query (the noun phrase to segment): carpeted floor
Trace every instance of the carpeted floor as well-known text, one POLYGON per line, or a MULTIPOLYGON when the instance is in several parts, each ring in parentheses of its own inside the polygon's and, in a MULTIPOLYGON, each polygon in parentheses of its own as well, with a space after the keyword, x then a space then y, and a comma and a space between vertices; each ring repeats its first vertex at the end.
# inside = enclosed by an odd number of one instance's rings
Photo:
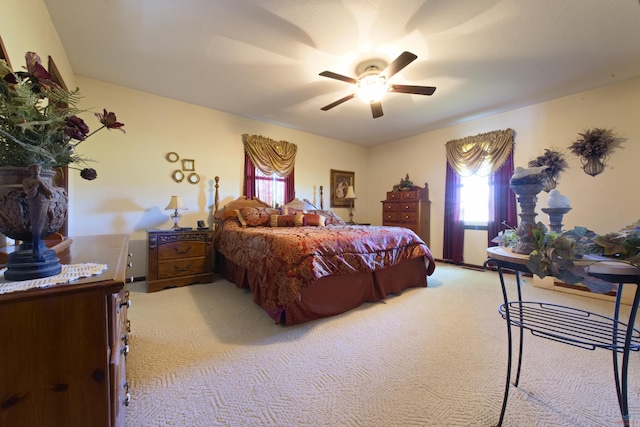
MULTIPOLYGON (((427 288, 413 289, 379 303, 365 305, 342 315, 291 327, 278 326, 253 302, 250 294, 221 279, 205 285, 194 285, 147 294, 144 283, 129 284, 132 305, 128 312, 132 327, 127 369, 132 399, 127 411, 127 426, 239 426, 491 426, 497 422, 501 406, 507 361, 506 326, 496 310, 502 299, 497 274, 439 264, 427 288)), ((622 426, 615 392, 610 351, 600 350, 590 351, 527 335, 520 389, 512 386, 504 426, 622 426)), ((612 303, 536 288, 525 283, 525 299, 555 302, 611 316, 612 303)), ((640 415, 640 356, 633 352, 630 370, 630 402, 633 426, 637 426, 640 415)), ((515 277, 508 276, 512 287, 515 277)))

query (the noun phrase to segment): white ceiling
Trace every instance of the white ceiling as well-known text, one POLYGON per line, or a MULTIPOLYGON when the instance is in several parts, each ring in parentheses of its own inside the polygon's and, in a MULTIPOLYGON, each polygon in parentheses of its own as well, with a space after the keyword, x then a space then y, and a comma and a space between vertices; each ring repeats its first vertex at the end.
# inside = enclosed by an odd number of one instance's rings
POLYGON ((76 75, 357 144, 371 146, 441 128, 489 114, 513 109, 640 76, 640 5, 638 0, 191 0, 44 0, 76 75), (317 75, 325 70, 357 78, 356 66, 367 59, 378 58, 390 62, 406 49, 419 58, 393 77, 391 83, 438 87, 432 96, 388 93, 382 103, 384 116, 373 120, 369 106, 354 98, 324 113, 320 108, 353 92, 353 85, 317 75))

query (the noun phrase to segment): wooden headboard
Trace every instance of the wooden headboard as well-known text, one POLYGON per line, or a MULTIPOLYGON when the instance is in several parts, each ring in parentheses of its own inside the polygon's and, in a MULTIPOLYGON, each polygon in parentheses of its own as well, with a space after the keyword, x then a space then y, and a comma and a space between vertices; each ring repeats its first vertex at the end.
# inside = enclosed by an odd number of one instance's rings
MULTIPOLYGON (((218 229, 226 212, 239 210, 245 207, 272 207, 258 198, 248 199, 244 196, 241 196, 225 205, 224 207, 220 208, 219 203, 219 176, 214 177, 215 183, 214 206, 214 229, 218 229)), ((290 202, 285 204, 285 206, 303 210, 318 210, 318 207, 306 199, 300 200, 295 198, 290 202)), ((320 210, 324 210, 323 195, 323 186, 320 186, 320 210)))

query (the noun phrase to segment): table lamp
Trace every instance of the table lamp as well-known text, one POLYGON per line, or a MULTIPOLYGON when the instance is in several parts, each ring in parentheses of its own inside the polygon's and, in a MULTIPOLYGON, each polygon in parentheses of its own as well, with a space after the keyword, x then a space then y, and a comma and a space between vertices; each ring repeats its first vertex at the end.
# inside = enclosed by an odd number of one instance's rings
POLYGON ((181 229, 178 223, 182 215, 177 210, 188 210, 182 201, 181 196, 171 196, 171 199, 165 210, 175 210, 170 216, 174 223, 172 229, 177 230, 181 229))
POLYGON ((353 212, 354 199, 356 199, 357 198, 354 191, 354 187, 351 185, 349 185, 345 198, 346 199, 348 199, 350 203, 349 208, 349 220, 348 224, 352 224, 351 225, 355 224, 353 221, 353 212))

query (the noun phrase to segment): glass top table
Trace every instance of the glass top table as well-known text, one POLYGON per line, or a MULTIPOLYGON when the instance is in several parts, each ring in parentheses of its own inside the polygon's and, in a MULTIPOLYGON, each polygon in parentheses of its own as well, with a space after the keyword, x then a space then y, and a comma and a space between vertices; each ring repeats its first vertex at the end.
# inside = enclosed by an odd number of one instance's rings
POLYGON ((499 314, 506 320, 508 339, 508 358, 507 375, 502 407, 498 425, 501 426, 505 415, 511 379, 513 352, 512 327, 519 329, 519 351, 514 386, 518 387, 522 360, 524 329, 529 330, 532 335, 590 350, 600 348, 612 351, 615 383, 622 419, 625 426, 630 426, 630 417, 628 407, 628 367, 630 351, 640 351, 640 330, 634 328, 640 294, 638 290, 640 282, 640 269, 632 265, 602 257, 585 257, 573 263, 584 267, 587 274, 617 285, 616 296, 612 318, 580 309, 539 301, 523 301, 520 274, 531 272, 527 267, 528 255, 516 254, 506 247, 488 247, 485 267, 494 267, 498 270, 504 302, 498 309, 499 314), (635 284, 635 291, 627 323, 621 322, 619 318, 623 284, 635 284), (509 293, 505 284, 504 269, 514 271, 516 278, 516 292, 515 299, 509 293))

